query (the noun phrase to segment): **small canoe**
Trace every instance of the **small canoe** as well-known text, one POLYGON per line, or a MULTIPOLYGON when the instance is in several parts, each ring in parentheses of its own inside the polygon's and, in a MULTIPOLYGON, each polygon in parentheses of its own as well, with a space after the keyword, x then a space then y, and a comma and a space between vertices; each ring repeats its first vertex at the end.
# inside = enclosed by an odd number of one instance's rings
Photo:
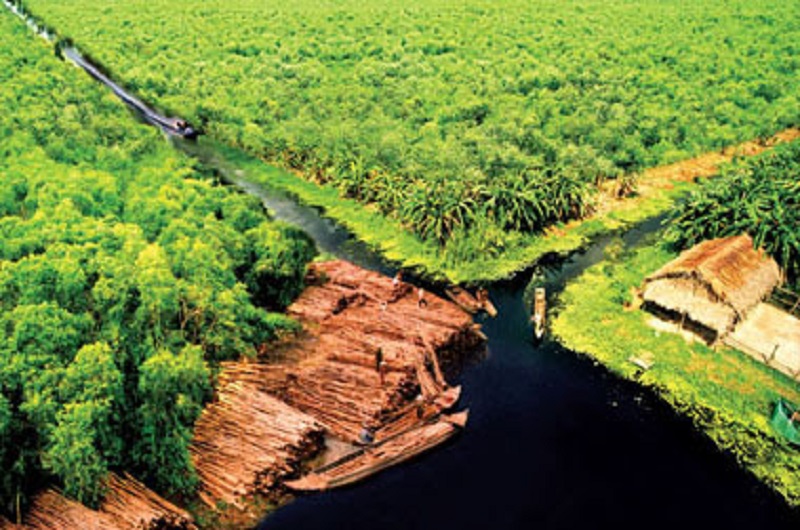
POLYGON ((489 299, 487 294, 482 300, 477 298, 466 290, 457 286, 455 286, 444 290, 446 295, 463 310, 470 314, 475 314, 480 311, 485 311, 489 316, 494 317, 498 314, 495 307, 489 299))
POLYGON ((533 314, 531 318, 534 328, 534 333, 537 340, 539 340, 544 336, 546 325, 546 292, 544 287, 537 287, 535 290, 533 314))
POLYGON ((298 479, 285 482, 286 486, 295 491, 320 491, 345 486, 362 480, 387 468, 408 460, 443 443, 466 426, 468 410, 450 415, 442 415, 429 422, 396 435, 383 441, 356 451, 332 463, 322 467, 298 479))

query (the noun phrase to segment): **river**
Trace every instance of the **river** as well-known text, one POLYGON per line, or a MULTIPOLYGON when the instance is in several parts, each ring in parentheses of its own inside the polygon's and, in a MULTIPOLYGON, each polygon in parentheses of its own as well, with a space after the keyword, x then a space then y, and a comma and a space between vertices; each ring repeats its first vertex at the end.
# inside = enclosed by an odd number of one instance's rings
MULTIPOLYGON (((469 422, 464 432, 441 448, 349 488, 301 497, 264 518, 259 530, 462 529, 665 528, 797 529, 800 517, 775 494, 749 474, 655 396, 612 375, 600 366, 548 339, 536 347, 532 342, 524 291, 532 271, 526 271, 513 280, 490 285, 490 296, 499 310, 498 318, 482 320, 490 354, 482 362, 465 367, 457 377, 463 389, 460 406, 470 408, 469 422)), ((237 188, 260 198, 273 216, 306 230, 322 251, 391 275, 395 268, 316 209, 300 205, 291 197, 249 182, 247 174, 208 149, 180 140, 173 144, 215 169, 237 188)), ((567 259, 545 266, 545 280, 551 298, 584 269, 600 260, 611 237, 604 237, 567 259)), ((626 245, 637 245, 657 228, 658 219, 627 231, 622 238, 626 245)), ((112 82, 109 87, 138 112, 137 99, 112 82)), ((28 20, 33 30, 43 30, 28 20)))

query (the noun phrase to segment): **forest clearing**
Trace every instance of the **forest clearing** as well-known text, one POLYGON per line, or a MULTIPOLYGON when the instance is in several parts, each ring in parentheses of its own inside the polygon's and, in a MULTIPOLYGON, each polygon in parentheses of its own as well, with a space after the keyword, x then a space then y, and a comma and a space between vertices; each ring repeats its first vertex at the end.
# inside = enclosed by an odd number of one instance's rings
MULTIPOLYGON (((255 0, 210 0, 202 4, 8 1, 0 25, 7 38, 0 61, 0 141, 0 469, 0 528, 243 528, 307 491, 263 522, 264 528, 337 525, 358 528, 488 524, 494 507, 511 508, 500 527, 515 528, 532 518, 570 527, 591 511, 625 529, 663 504, 677 506, 659 522, 672 528, 693 503, 707 503, 725 527, 779 526, 798 517, 800 455, 794 445, 797 393, 796 311, 800 284, 800 112, 797 76, 798 7, 791 3, 635 1, 467 0, 464 4, 349 0, 275 5, 255 0), (777 291, 733 316, 739 328, 712 344, 686 343, 637 311, 636 289, 679 254, 720 240, 742 241, 775 261, 777 291), (646 475, 626 465, 625 448, 635 454, 650 443, 662 453, 646 475), (490 507, 473 515, 446 510, 455 501, 490 507), (708 452, 678 416, 688 417, 715 449, 708 452), (301 207, 289 213, 270 208, 272 194, 301 207), (534 288, 540 325, 531 330, 534 288), (654 415, 651 398, 672 408, 654 415), (357 499, 363 511, 346 510, 348 497, 357 499), (630 498, 631 510, 614 509, 620 498, 630 498)), ((683 297, 664 273, 661 301, 683 297)))

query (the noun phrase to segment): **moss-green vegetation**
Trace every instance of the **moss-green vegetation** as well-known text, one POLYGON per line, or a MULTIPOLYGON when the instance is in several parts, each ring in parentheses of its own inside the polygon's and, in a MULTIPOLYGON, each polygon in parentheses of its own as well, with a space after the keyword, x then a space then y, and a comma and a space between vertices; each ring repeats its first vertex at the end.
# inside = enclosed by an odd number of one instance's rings
POLYGON ((800 280, 800 141, 795 141, 753 158, 741 160, 724 168, 721 178, 705 182, 677 209, 666 237, 679 248, 688 248, 705 239, 749 233, 758 247, 763 247, 779 264, 791 282, 800 280))
POLYGON ((658 216, 673 207, 675 199, 689 189, 689 184, 681 183, 622 201, 609 211, 587 219, 553 227, 549 234, 516 234, 512 237, 500 231, 465 234, 464 238, 444 250, 404 230, 397 221, 381 215, 376 209, 352 199, 341 198, 336 190, 328 185, 318 185, 308 181, 295 174, 271 166, 236 149, 202 139, 200 143, 211 147, 231 165, 244 171, 247 180, 294 195, 303 203, 324 209, 326 214, 348 228, 358 238, 379 250, 383 256, 409 269, 418 269, 435 278, 459 282, 489 281, 507 278, 549 253, 565 254, 577 250, 595 237, 658 216), (476 248, 486 250, 478 255, 472 255, 476 248))
POLYGON ((632 299, 631 288, 640 286, 645 276, 676 256, 658 244, 630 252, 612 252, 607 261, 589 269, 566 289, 562 296, 563 308, 553 322, 553 331, 566 346, 594 358, 619 375, 652 389, 680 413, 688 416, 724 450, 733 453, 741 464, 781 494, 793 505, 800 505, 800 454, 772 431, 768 421, 772 408, 779 395, 800 403, 800 389, 796 382, 736 351, 726 348, 715 350, 700 343, 689 343, 679 335, 657 331, 647 323, 652 316, 640 310, 625 309, 624 304, 632 299), (627 359, 632 356, 652 357, 655 366, 644 373, 627 359))
POLYGON ((0 510, 8 511, 38 487, 55 482, 70 496, 91 504, 102 494, 101 480, 108 469, 130 470, 163 493, 190 493, 196 480, 187 450, 193 424, 210 392, 215 362, 256 352, 254 347, 296 326, 283 315, 267 311, 281 308, 297 294, 314 249, 306 237, 289 227, 268 221, 257 200, 216 184, 195 170, 192 161, 172 150, 155 129, 137 124, 114 96, 76 69, 67 67, 18 20, 5 13, 0 15, 0 269, 0 510))
POLYGON ((236 146, 284 168, 300 171, 308 181, 329 184, 339 195, 367 204, 402 228, 447 249, 441 269, 464 267, 469 276, 482 274, 539 253, 529 234, 579 216, 589 210, 598 182, 766 134, 798 122, 797 43, 800 35, 798 4, 781 1, 714 0, 692 3, 655 0, 576 1, 469 0, 456 6, 442 0, 297 1, 213 0, 197 3, 130 1, 108 5, 97 0, 26 0, 34 12, 100 60, 140 96, 171 108, 204 127, 215 139, 236 146))

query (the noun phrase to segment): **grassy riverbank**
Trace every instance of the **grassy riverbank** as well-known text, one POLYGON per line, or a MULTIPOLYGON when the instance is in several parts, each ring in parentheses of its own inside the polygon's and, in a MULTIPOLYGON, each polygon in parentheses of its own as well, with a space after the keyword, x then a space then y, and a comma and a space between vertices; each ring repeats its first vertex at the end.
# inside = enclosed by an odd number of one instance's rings
POLYGON ((352 199, 343 199, 335 188, 310 182, 294 174, 270 165, 240 150, 211 141, 199 140, 246 174, 247 179, 254 183, 292 194, 302 203, 322 209, 326 215, 346 227, 359 239, 376 248, 385 258, 434 278, 458 283, 485 282, 504 279, 529 266, 543 256, 552 253, 566 254, 584 246, 594 237, 630 226, 656 216, 670 209, 679 195, 691 187, 690 183, 682 182, 654 187, 646 194, 619 201, 608 211, 585 220, 556 226, 544 234, 530 234, 509 240, 508 234, 500 234, 494 239, 487 239, 484 244, 493 248, 477 258, 467 259, 459 254, 458 248, 443 249, 432 243, 421 240, 395 220, 382 215, 374 208, 352 199))
POLYGON ((700 343, 689 343, 677 334, 658 332, 647 324, 651 316, 643 311, 627 309, 624 304, 632 300, 631 288, 640 286, 645 276, 673 258, 674 254, 657 245, 631 251, 609 252, 608 260, 589 269, 566 289, 562 296, 563 308, 552 324, 553 331, 566 346, 596 359, 618 375, 652 389, 680 413, 686 415, 723 450, 734 454, 740 464, 782 495, 792 506, 800 506, 800 452, 790 447, 773 432, 768 421, 772 407, 779 395, 800 402, 800 390, 796 382, 736 351, 728 348, 712 349, 700 343), (627 359, 632 355, 651 356, 655 363, 649 371, 643 372, 627 359))

